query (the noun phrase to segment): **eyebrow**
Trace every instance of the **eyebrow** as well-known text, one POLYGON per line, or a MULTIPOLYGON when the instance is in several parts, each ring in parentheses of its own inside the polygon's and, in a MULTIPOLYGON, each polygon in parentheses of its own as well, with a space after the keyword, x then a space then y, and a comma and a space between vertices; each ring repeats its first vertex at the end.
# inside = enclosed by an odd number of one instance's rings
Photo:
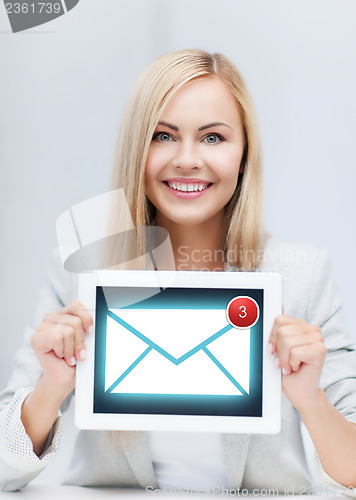
MULTIPOLYGON (((232 128, 230 126, 223 122, 213 122, 209 123, 198 128, 200 129, 197 130, 201 131, 217 126, 226 126, 230 128, 232 128)), ((178 131, 179 131, 178 127, 174 125, 167 122, 161 121, 157 124, 165 126, 173 130, 178 131)))
POLYGON ((201 131, 217 126, 222 126, 220 125, 226 126, 230 128, 231 128, 230 126, 223 122, 214 122, 207 124, 200 127, 199 128, 198 130, 201 131))
POLYGON ((173 125, 163 121, 158 122, 159 125, 162 125, 167 127, 173 130, 177 131, 179 130, 177 126, 173 125))

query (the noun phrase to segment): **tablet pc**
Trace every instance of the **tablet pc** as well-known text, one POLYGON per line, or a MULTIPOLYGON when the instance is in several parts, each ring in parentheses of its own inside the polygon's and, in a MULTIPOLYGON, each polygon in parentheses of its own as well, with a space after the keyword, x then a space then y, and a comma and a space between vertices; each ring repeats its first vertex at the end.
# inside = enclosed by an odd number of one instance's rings
POLYGON ((273 366, 272 359, 266 348, 275 316, 282 312, 281 275, 273 273, 170 271, 118 271, 101 271, 80 275, 79 298, 94 316, 95 333, 86 336, 87 359, 77 364, 75 417, 77 426, 84 429, 190 431, 237 433, 274 433, 280 431, 281 384, 280 371, 273 366))

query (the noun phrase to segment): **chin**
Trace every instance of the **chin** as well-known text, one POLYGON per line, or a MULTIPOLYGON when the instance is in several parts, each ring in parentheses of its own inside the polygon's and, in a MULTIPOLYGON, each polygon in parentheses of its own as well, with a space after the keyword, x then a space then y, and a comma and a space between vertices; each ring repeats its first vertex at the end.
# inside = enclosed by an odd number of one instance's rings
POLYGON ((205 223, 210 220, 210 217, 199 217, 195 214, 194 216, 180 216, 168 217, 171 223, 176 224, 181 226, 185 226, 189 227, 198 226, 205 223))

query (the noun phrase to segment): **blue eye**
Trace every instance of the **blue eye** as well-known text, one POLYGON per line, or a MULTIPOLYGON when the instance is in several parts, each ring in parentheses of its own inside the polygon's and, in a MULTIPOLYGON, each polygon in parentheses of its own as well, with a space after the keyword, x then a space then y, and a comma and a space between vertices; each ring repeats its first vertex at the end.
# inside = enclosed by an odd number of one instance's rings
POLYGON ((171 140, 172 140, 172 138, 170 134, 166 132, 158 132, 153 135, 153 140, 156 141, 163 142, 167 142, 171 140))
POLYGON ((208 143, 209 144, 216 144, 225 140, 221 135, 216 133, 211 133, 213 134, 207 134, 209 135, 205 136, 204 141, 208 143))

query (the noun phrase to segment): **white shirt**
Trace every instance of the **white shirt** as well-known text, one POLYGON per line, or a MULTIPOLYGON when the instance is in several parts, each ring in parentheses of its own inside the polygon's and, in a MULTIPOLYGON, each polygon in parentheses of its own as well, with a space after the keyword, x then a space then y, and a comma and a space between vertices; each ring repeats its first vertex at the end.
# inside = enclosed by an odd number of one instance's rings
POLYGON ((152 460, 157 483, 160 489, 175 489, 210 491, 215 487, 226 488, 227 484, 221 435, 216 433, 171 432, 150 432, 150 444, 152 460))

